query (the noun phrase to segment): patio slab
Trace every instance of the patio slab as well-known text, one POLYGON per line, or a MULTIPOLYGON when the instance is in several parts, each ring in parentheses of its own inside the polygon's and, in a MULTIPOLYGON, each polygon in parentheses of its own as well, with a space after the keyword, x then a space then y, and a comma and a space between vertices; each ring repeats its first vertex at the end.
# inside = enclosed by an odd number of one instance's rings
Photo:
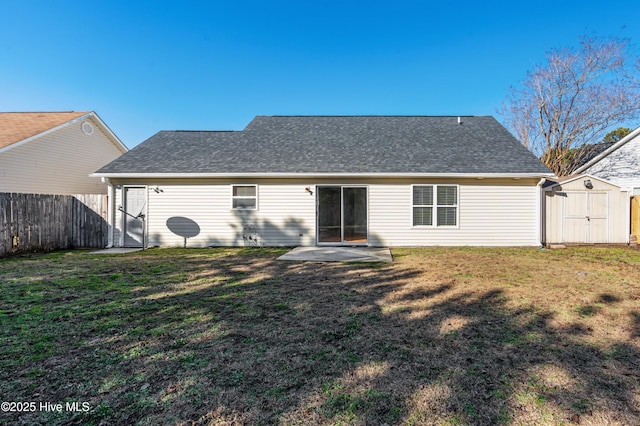
POLYGON ((278 260, 295 261, 334 262, 392 262, 392 257, 389 248, 379 247, 374 248, 366 247, 297 247, 289 252, 279 257, 278 260))

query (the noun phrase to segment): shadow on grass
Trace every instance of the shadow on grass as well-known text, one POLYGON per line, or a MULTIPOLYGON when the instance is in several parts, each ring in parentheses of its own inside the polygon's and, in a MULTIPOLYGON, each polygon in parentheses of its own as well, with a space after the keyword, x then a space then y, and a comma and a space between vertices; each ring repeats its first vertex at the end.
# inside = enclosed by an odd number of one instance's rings
MULTIPOLYGON (((66 401, 89 401, 90 412, 2 414, 13 421, 54 423, 120 423, 167 424, 196 422, 202 424, 428 424, 446 422, 453 424, 494 424, 580 421, 581 417, 630 424, 639 422, 638 397, 640 354, 631 343, 594 344, 585 339, 589 328, 577 323, 563 329, 553 325, 554 314, 532 305, 511 306, 503 290, 475 291, 445 275, 440 279, 428 279, 419 269, 388 265, 373 268, 358 264, 327 264, 275 262, 276 254, 221 249, 120 257, 79 265, 72 259, 42 267, 43 281, 36 286, 41 294, 26 308, 2 315, 3 338, 17 350, 4 352, 3 358, 14 374, 3 374, 2 394, 13 400, 66 401), (21 359, 8 360, 19 349, 25 354, 21 359), (37 336, 49 336, 45 343, 37 336)), ((615 295, 602 294, 599 302, 615 305, 619 301, 615 295)), ((638 337, 638 317, 635 313, 633 336, 638 337)), ((21 292, 16 282, 4 290, 21 292)))

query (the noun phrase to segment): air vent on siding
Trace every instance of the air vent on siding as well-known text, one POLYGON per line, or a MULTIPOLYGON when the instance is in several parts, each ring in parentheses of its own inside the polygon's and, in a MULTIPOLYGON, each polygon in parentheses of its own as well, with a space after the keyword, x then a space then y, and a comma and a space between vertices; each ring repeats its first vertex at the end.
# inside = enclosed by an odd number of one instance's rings
POLYGON ((88 122, 86 121, 81 124, 81 131, 87 135, 92 135, 94 131, 93 126, 88 122))

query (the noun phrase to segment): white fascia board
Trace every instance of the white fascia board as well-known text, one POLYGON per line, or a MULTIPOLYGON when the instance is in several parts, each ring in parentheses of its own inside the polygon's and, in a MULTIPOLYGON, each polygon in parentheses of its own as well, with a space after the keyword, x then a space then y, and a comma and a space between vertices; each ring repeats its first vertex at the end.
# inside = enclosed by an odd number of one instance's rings
POLYGON ((478 179, 503 178, 521 179, 524 178, 541 178, 554 176, 553 173, 470 173, 461 173, 453 174, 449 173, 92 173, 90 177, 119 178, 333 178, 337 177, 354 178, 474 178, 478 179))
POLYGON ((595 164, 608 155, 639 135, 640 135, 640 126, 633 131, 629 134, 601 153, 574 171, 574 173, 580 173, 595 164))
POLYGON ((22 140, 0 149, 0 153, 4 152, 17 147, 25 144, 33 140, 37 139, 61 129, 78 122, 88 118, 93 114, 93 111, 54 127, 46 130, 35 135, 29 137, 22 140))
POLYGON ((123 142, 117 137, 100 117, 93 111, 87 116, 92 116, 101 128, 102 131, 107 134, 107 135, 114 143, 122 153, 126 153, 129 150, 123 142))
POLYGON ((553 187, 569 183, 579 179, 591 179, 605 183, 621 189, 623 192, 628 190, 625 188, 621 187, 618 185, 605 179, 589 174, 580 174, 568 179, 558 182, 557 182, 543 189, 546 191, 550 191, 553 187))

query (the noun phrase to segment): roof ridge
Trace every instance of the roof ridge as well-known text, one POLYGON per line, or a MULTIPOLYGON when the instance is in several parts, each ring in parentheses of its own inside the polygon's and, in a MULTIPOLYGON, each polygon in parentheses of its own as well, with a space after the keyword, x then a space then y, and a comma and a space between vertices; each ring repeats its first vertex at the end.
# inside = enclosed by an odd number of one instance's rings
POLYGON ((76 111, 70 110, 72 111, 0 111, 0 114, 61 114, 70 113, 87 114, 93 112, 91 111, 76 111))
POLYGON ((175 129, 177 130, 161 130, 158 132, 171 132, 175 133, 175 132, 196 133, 241 133, 244 131, 242 130, 181 130, 175 129))
POLYGON ((366 115, 325 115, 321 114, 319 115, 258 115, 255 117, 290 118, 312 118, 316 117, 321 118, 334 118, 332 117, 340 118, 369 117, 376 118, 387 117, 392 118, 396 117, 401 118, 442 118, 465 117, 493 117, 490 115, 467 115, 463 114, 455 115, 407 115, 403 114, 391 115, 370 114, 366 115))

